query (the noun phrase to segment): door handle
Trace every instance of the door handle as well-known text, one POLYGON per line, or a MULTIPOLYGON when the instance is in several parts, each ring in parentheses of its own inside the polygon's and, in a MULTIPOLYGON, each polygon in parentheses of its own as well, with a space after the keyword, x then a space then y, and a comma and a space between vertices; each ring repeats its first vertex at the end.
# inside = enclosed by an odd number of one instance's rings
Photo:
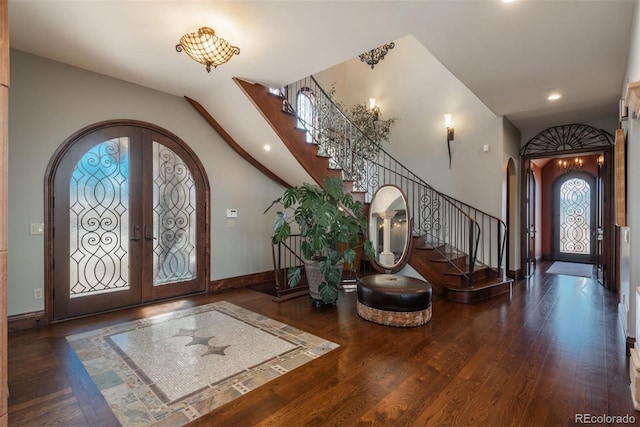
POLYGON ((139 225, 135 225, 133 229, 133 234, 130 238, 130 240, 135 241, 140 241, 140 227, 139 225))
POLYGON ((145 232, 145 240, 147 241, 156 240, 156 237, 155 237, 148 233, 148 229, 147 225, 144 226, 145 232))

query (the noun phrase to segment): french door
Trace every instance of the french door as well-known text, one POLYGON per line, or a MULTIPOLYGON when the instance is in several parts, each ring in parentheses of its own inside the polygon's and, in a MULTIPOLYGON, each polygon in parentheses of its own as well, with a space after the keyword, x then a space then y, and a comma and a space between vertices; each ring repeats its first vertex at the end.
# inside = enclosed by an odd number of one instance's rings
POLYGON ((206 179, 196 158, 181 141, 158 128, 127 122, 128 124, 112 124, 83 133, 67 144, 55 167, 50 188, 52 214, 51 249, 53 320, 59 320, 206 290, 208 234, 206 230, 206 179))

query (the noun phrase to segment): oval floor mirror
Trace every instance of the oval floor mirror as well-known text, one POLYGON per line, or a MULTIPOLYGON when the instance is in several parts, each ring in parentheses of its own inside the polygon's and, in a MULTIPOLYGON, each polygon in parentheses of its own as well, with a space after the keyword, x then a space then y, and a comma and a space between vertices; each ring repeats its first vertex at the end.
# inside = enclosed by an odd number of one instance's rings
POLYGON ((410 237, 411 225, 407 199, 401 189, 393 185, 384 185, 377 190, 370 205, 369 224, 369 237, 373 244, 376 256, 372 263, 373 267, 378 271, 388 273, 395 273, 402 269, 408 260, 411 241, 410 237))

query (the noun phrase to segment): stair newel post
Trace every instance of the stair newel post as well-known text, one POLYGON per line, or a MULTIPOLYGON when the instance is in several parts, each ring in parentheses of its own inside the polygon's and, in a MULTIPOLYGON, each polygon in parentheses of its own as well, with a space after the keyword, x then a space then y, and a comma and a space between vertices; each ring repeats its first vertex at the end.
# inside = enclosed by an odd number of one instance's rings
POLYGON ((473 277, 475 261, 474 240, 475 240, 474 235, 474 231, 475 229, 474 224, 474 220, 470 217, 468 217, 468 239, 469 257, 468 255, 469 263, 469 268, 468 285, 471 289, 473 286, 473 277))
POLYGON ((497 240, 498 256, 497 264, 498 268, 498 273, 499 277, 503 277, 504 276, 503 269, 503 249, 501 243, 502 233, 502 229, 498 223, 497 228, 497 240))
POLYGON ((278 243, 277 246, 273 244, 271 245, 272 249, 272 259, 274 267, 274 277, 276 285, 276 291, 279 297, 281 286, 281 276, 280 278, 281 270, 281 254, 280 243, 278 243), (277 254, 276 252, 277 249, 277 254))

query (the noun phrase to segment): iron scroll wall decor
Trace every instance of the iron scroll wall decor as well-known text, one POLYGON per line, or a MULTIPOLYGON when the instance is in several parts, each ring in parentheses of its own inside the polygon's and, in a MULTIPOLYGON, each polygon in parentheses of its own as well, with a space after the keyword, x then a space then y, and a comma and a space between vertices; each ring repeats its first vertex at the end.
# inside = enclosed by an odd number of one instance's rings
POLYGON ((578 124, 572 124, 553 127, 547 129, 539 133, 530 140, 522 149, 520 155, 526 156, 551 153, 555 153, 565 151, 590 150, 601 147, 609 147, 614 145, 614 138, 612 134, 601 129, 595 128, 588 125, 578 124))
POLYGON ((395 42, 391 42, 370 50, 359 55, 360 60, 370 66, 373 71, 374 66, 384 59, 389 50, 395 48, 395 42))

